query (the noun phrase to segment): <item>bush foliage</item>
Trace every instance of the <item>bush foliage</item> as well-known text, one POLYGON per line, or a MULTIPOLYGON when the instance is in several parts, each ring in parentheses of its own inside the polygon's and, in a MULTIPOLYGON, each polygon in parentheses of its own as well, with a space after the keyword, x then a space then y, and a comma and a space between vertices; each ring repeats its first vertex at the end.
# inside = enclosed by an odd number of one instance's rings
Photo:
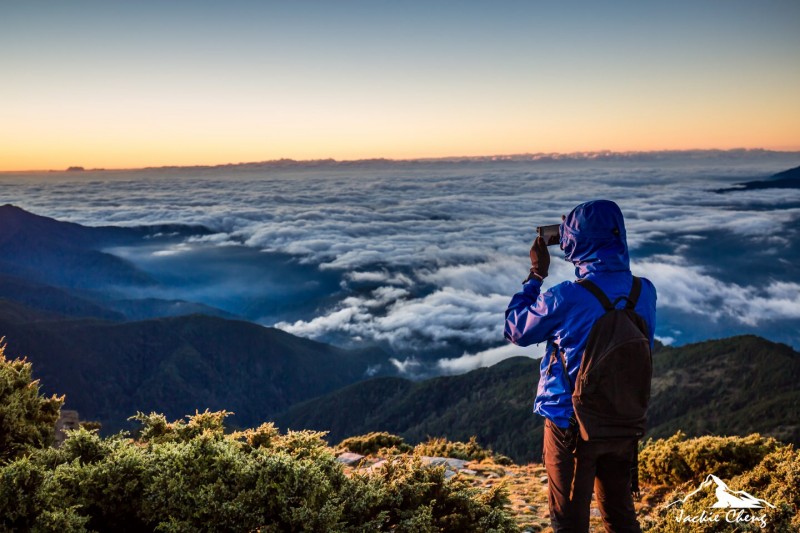
POLYGON ((364 435, 351 437, 342 441, 337 448, 346 450, 364 455, 377 455, 390 456, 412 452, 417 455, 447 457, 471 461, 479 461, 490 459, 499 464, 505 465, 512 464, 511 460, 503 455, 495 454, 490 450, 482 447, 475 436, 470 437, 468 442, 451 441, 445 438, 433 437, 413 447, 406 443, 402 437, 385 432, 374 432, 364 435))
POLYGON ((689 439, 680 431, 668 439, 648 440, 639 454, 639 473, 642 481, 659 484, 676 485, 692 480, 702 479, 709 474, 714 474, 721 478, 727 479, 752 469, 757 465, 770 453, 782 446, 778 441, 772 438, 754 434, 744 437, 727 437, 707 436, 689 439))
MULTIPOLYGON (((504 510, 508 495, 501 489, 481 492, 459 479, 445 481, 445 468, 424 466, 419 459, 409 456, 390 462, 374 473, 347 475, 320 431, 289 431, 282 435, 270 422, 254 429, 225 433, 226 411, 197 413, 182 420, 168 422, 165 415, 137 413, 132 419, 142 424, 134 439, 123 433, 105 438, 85 427, 69 432, 61 448, 49 448, 63 398, 41 398, 37 382, 32 380, 31 365, 23 360, 7 361, 0 344, 0 531, 84 531, 143 532, 250 531, 273 532, 301 531, 352 532, 391 531, 517 531, 514 521, 504 510)), ((387 447, 408 452, 412 449, 398 437, 387 434, 375 434, 353 439, 348 445, 366 454, 387 447)))
POLYGON ((32 365, 23 359, 6 360, 4 339, 0 338, 0 463, 18 457, 35 449, 51 445, 54 439, 54 427, 59 415, 64 398, 54 396, 46 398, 39 395, 39 380, 32 380, 32 365))
POLYGON ((344 439, 337 447, 342 448, 363 455, 374 455, 380 452, 385 454, 400 453, 405 453, 411 451, 412 447, 406 443, 402 437, 386 432, 372 432, 365 435, 355 436, 344 439))
POLYGON ((491 459, 500 464, 504 465, 513 464, 509 458, 498 454, 494 454, 491 450, 482 447, 477 441, 477 437, 471 436, 468 442, 454 442, 444 438, 430 438, 425 442, 418 445, 414 448, 414 452, 421 455, 450 457, 470 461, 481 461, 487 459, 491 459))
POLYGON ((744 491, 773 505, 745 511, 713 508, 717 500, 713 487, 690 496, 682 503, 671 506, 661 506, 652 521, 646 524, 647 530, 669 533, 692 531, 704 532, 743 531, 758 531, 780 533, 800 530, 800 453, 790 445, 780 443, 774 439, 755 434, 744 437, 703 437, 688 439, 680 432, 667 439, 648 441, 640 452, 640 476, 645 481, 679 486, 664 500, 668 503, 683 499, 700 487, 708 474, 714 474, 724 481, 732 491, 744 491), (677 518, 681 516, 699 516, 703 513, 720 515, 720 521, 682 523, 677 518), (725 517, 733 517, 740 512, 746 517, 764 518, 746 521, 728 521, 725 517))
POLYGON ((373 474, 347 476, 324 440, 325 433, 306 431, 280 433, 271 424, 229 434, 224 433, 225 411, 197 413, 184 421, 167 422, 163 415, 138 413, 134 418, 143 425, 136 441, 122 434, 105 439, 84 428, 69 433, 63 447, 39 449, 0 466, 0 530, 11 531, 246 531, 279 532, 288 531, 516 531, 516 525, 503 509, 507 496, 500 490, 482 494, 459 479, 446 481, 443 468, 428 467, 410 456, 391 463, 373 474))

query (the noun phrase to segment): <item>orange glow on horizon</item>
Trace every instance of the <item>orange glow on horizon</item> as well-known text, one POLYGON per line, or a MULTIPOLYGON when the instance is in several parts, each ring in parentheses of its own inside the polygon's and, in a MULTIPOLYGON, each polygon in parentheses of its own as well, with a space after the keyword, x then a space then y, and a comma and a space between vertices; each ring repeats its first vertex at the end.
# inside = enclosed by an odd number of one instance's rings
POLYGON ((489 142, 458 146, 407 147, 397 146, 393 148, 376 146, 372 149, 350 149, 333 145, 292 149, 288 147, 277 151, 248 146, 226 150, 207 145, 177 148, 161 145, 114 145, 110 143, 94 143, 89 147, 64 143, 49 146, 49 151, 45 153, 34 147, 17 146, 7 142, 0 149, 0 172, 57 171, 76 166, 92 169, 118 170, 174 166, 208 166, 273 161, 283 159, 306 161, 329 159, 348 161, 375 159, 405 160, 468 157, 482 157, 530 154, 560 154, 609 152, 624 153, 671 151, 758 149, 782 152, 800 152, 800 144, 772 138, 773 143, 740 142, 735 135, 725 142, 688 144, 676 138, 673 142, 649 143, 646 137, 638 143, 571 144, 551 145, 542 143, 508 142, 489 142))
POLYGON ((362 107, 336 110, 311 102, 291 102, 291 107, 255 107, 255 102, 217 106, 190 103, 181 108, 172 100, 157 101, 148 108, 111 101, 100 107, 77 105, 72 107, 53 102, 33 113, 31 107, 6 114, 7 121, 0 125, 0 171, 61 170, 70 166, 115 169, 167 166, 213 165, 282 159, 307 160, 323 159, 350 160, 378 158, 401 159, 519 154, 527 153, 630 152, 673 150, 758 148, 781 151, 800 150, 800 106, 786 107, 789 96, 737 109, 734 101, 720 97, 712 104, 708 98, 656 102, 639 95, 616 95, 615 106, 600 106, 603 96, 575 93, 572 106, 549 107, 522 93, 503 104, 464 101, 440 106, 435 102, 391 108, 386 101, 364 102, 362 107))
POLYGON ((145 1, 140 3, 107 3, 55 8, 28 2, 8 3, 0 17, 3 82, 0 86, 0 171, 58 170, 73 166, 110 169, 224 164, 282 159, 404 159, 536 153, 756 148, 800 151, 800 31, 800 3, 784 2, 768 6, 743 2, 722 11, 712 3, 527 3, 501 7, 485 2, 461 2, 457 7, 425 2, 369 3, 370 9, 345 8, 337 3, 316 3, 313 9, 291 2, 182 3, 145 1))

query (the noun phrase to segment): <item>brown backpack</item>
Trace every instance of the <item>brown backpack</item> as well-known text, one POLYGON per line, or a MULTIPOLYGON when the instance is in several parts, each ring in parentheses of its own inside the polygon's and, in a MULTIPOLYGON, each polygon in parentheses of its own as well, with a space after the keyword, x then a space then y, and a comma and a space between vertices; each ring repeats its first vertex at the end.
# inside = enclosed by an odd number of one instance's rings
POLYGON ((597 285, 586 279, 577 280, 578 284, 592 293, 600 302, 606 312, 593 325, 589 335, 573 391, 572 400, 581 438, 587 441, 622 438, 640 438, 644 435, 646 424, 646 412, 650 396, 652 369, 652 357, 647 325, 642 317, 634 311, 641 291, 641 278, 634 277, 630 295, 618 298, 613 304, 597 285), (627 299, 626 307, 617 310, 615 306, 622 299, 627 299))

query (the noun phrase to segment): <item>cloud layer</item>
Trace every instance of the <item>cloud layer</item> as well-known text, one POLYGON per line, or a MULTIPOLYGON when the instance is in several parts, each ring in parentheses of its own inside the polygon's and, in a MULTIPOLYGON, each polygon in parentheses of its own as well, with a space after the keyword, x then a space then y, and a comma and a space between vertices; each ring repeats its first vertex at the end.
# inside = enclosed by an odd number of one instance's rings
MULTIPOLYGON (((0 175, 0 201, 13 203, 40 214, 92 225, 139 225, 170 222, 206 225, 217 233, 186 244, 196 247, 245 246, 268 253, 292 254, 307 272, 339 279, 336 289, 307 294, 304 314, 268 319, 290 333, 326 340, 378 341, 392 348, 399 363, 439 356, 439 372, 462 371, 520 353, 502 340, 503 310, 529 268, 527 254, 536 226, 556 222, 576 204, 593 198, 609 198, 619 203, 625 215, 635 274, 648 276, 659 288, 659 336, 679 343, 705 338, 700 316, 727 334, 748 330, 800 346, 800 277, 796 266, 800 260, 800 190, 764 190, 717 194, 709 191, 741 181, 766 176, 799 163, 798 153, 736 160, 598 161, 467 163, 239 169, 193 169, 87 173, 80 175, 0 175)), ((237 274, 233 271, 209 278, 204 292, 248 290, 255 273, 236 290, 237 274)), ((547 285, 575 277, 570 264, 554 259, 547 285)), ((186 246, 151 251, 150 261, 169 258, 177 266, 186 246)), ((265 288, 282 283, 278 272, 264 271, 265 288)))

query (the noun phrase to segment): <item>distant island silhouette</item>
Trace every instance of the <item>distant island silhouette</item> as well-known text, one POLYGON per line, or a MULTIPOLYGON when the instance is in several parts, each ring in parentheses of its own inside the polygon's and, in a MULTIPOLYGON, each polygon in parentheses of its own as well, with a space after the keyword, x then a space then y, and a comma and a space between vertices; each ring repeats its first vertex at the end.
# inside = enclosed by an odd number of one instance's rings
POLYGON ((463 163, 486 164, 501 162, 510 163, 576 161, 625 161, 644 162, 695 159, 699 160, 713 158, 730 161, 757 156, 768 156, 784 153, 800 154, 800 152, 786 152, 756 148, 729 149, 663 150, 641 151, 616 151, 606 150, 563 152, 543 152, 465 156, 424 157, 403 159, 381 158, 373 158, 342 160, 327 158, 297 160, 289 158, 246 162, 234 162, 210 164, 147 165, 140 167, 87 168, 80 166, 72 166, 64 170, 52 169, 48 172, 93 171, 113 170, 117 171, 132 170, 214 169, 238 168, 332 167, 361 167, 373 165, 406 165, 463 163))
POLYGON ((736 191, 770 189, 796 189, 800 188, 800 166, 798 166, 776 174, 764 180, 751 181, 737 184, 732 187, 717 190, 716 192, 721 193, 736 191))

